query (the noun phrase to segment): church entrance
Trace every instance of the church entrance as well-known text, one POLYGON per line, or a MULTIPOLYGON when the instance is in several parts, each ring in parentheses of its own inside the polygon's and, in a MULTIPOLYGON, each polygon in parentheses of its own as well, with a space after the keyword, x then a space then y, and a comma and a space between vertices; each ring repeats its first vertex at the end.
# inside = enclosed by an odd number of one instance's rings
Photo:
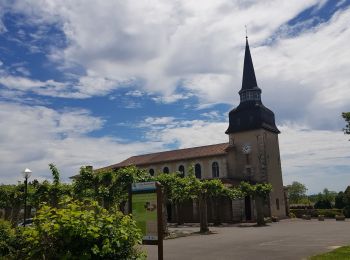
POLYGON ((248 221, 252 220, 251 204, 251 200, 250 196, 246 196, 245 199, 245 216, 247 221, 248 221))

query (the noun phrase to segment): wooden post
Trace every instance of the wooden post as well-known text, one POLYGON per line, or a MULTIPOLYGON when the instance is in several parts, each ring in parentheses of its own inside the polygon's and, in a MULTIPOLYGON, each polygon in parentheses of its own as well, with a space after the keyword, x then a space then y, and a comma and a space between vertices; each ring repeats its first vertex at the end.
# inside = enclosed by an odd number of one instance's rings
POLYGON ((162 187, 157 181, 156 185, 157 199, 157 212, 158 232, 158 260, 163 260, 163 210, 162 212, 163 200, 162 187))

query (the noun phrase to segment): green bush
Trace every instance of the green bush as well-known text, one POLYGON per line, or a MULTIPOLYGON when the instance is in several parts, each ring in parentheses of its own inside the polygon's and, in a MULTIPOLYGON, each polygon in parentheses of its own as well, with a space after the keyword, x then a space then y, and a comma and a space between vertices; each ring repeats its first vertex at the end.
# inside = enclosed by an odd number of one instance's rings
POLYGON ((11 227, 11 223, 8 221, 0 219, 0 257, 2 257, 8 255, 10 251, 11 245, 15 237, 15 230, 11 227))
POLYGON ((336 209, 318 209, 317 211, 318 215, 324 215, 326 219, 327 218, 333 218, 337 215, 342 215, 342 210, 336 209))
POLYGON ((350 218, 350 206, 346 206, 345 208, 344 206, 343 212, 345 216, 345 217, 350 218))
POLYGON ((136 245, 140 244, 142 240, 142 236, 133 219, 129 216, 115 210, 108 211, 97 205, 96 202, 88 201, 84 202, 72 201, 66 201, 66 204, 60 204, 61 208, 54 208, 47 206, 43 206, 37 213, 33 225, 22 229, 21 234, 23 238, 23 243, 13 254, 13 258, 18 259, 139 259, 145 257, 142 253, 136 250, 136 245))
POLYGON ((311 217, 316 218, 319 216, 317 215, 324 215, 326 219, 327 218, 333 218, 337 215, 341 215, 342 214, 342 210, 338 209, 297 209, 290 209, 290 213, 294 214, 297 218, 302 218, 303 215, 311 215, 311 217))
POLYGON ((296 218, 296 215, 292 212, 290 212, 289 215, 290 218, 296 218))

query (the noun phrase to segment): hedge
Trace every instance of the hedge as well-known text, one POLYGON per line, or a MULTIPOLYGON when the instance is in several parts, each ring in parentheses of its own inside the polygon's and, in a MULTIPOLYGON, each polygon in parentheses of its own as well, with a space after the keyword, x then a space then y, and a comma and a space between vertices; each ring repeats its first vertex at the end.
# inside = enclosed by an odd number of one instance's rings
POLYGON ((333 218, 337 215, 341 215, 343 214, 343 210, 341 209, 290 209, 290 213, 294 213, 297 218, 302 218, 302 215, 311 215, 311 217, 316 218, 319 216, 317 215, 324 215, 326 219, 327 218, 333 218))

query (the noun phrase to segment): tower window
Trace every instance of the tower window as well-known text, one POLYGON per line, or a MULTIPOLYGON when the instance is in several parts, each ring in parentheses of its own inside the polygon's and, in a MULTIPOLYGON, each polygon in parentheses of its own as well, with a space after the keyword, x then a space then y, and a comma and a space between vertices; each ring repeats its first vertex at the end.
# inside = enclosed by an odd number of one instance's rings
POLYGON ((182 177, 186 176, 185 175, 185 169, 183 165, 180 165, 178 169, 178 170, 181 174, 182 177))
POLYGON ((219 164, 217 162, 213 162, 212 165, 212 177, 214 178, 218 178, 219 176, 219 164))
POLYGON ((163 173, 164 173, 168 174, 169 172, 169 168, 168 167, 164 167, 163 169, 163 173))
POLYGON ((149 170, 149 174, 152 176, 154 176, 154 169, 152 168, 150 169, 149 170))
POLYGON ((279 200, 277 197, 276 202, 276 207, 278 211, 280 209, 279 200))
POLYGON ((198 162, 195 166, 195 174, 196 178, 201 179, 201 166, 198 162))

